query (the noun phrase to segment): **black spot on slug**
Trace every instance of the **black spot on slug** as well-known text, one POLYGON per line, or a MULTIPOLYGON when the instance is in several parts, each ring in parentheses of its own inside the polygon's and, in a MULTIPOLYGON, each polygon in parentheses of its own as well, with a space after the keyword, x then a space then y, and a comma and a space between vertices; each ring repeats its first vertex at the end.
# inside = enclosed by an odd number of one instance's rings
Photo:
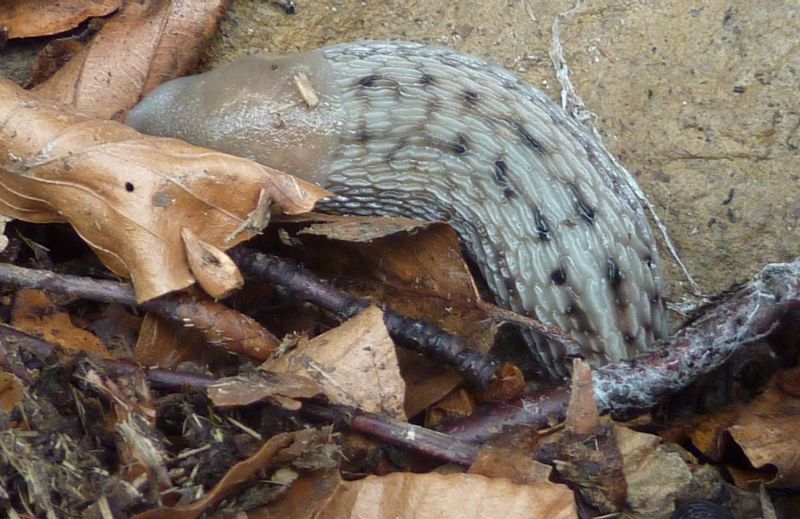
POLYGON ((630 345, 634 344, 636 340, 635 336, 631 333, 626 331, 623 335, 623 339, 626 344, 630 346, 630 345))
POLYGON ((613 258, 609 257, 607 260, 607 277, 612 292, 613 292, 615 304, 620 308, 624 308, 628 306, 630 302, 626 293, 622 288, 625 278, 625 274, 613 258))
POLYGON ((467 149, 467 138, 463 135, 459 135, 457 142, 450 143, 450 147, 453 152, 459 155, 464 154, 467 149))
POLYGON ((544 153, 545 150, 542 144, 521 125, 517 123, 517 129, 522 139, 522 141, 534 151, 538 153, 544 153))
POLYGON ((574 300, 565 308, 564 313, 575 320, 578 329, 589 335, 593 335, 597 333, 591 326, 587 315, 583 309, 574 300))
POLYGON ((473 106, 478 102, 479 96, 476 92, 468 90, 464 92, 464 99, 467 105, 473 106))
POLYGON ((559 267, 552 272, 550 277, 554 284, 559 286, 564 284, 567 280, 567 272, 563 267, 559 267))
POLYGON ((373 86, 377 81, 381 79, 381 76, 377 74, 371 74, 364 77, 359 80, 358 84, 363 87, 369 87, 373 86))
POLYGON ((643 261, 648 268, 653 268, 654 266, 654 259, 652 255, 647 255, 643 258, 642 259, 643 261))
POLYGON ((497 159, 494 164, 494 176, 496 181, 500 186, 504 186, 508 185, 508 167, 506 162, 501 159, 497 159))
POLYGON ((134 190, 134 185, 130 182, 125 182, 125 190, 128 192, 133 192, 134 190))
POLYGON ((595 209, 588 205, 581 195, 577 187, 573 184, 569 184, 576 198, 577 206, 577 212, 581 219, 590 224, 594 223, 596 213, 595 209))
POLYGON ((363 129, 358 131, 356 137, 357 141, 363 144, 371 140, 372 136, 369 131, 363 129))
POLYGON ((623 281, 625 278, 624 272, 621 270, 616 262, 613 258, 607 258, 607 265, 608 268, 607 273, 607 277, 609 281, 611 287, 615 292, 619 290, 623 281))
POLYGON ((429 74, 425 73, 421 75, 419 80, 419 84, 423 86, 427 86, 434 83, 435 81, 433 76, 429 74))
POLYGON ((503 190, 503 194, 506 199, 510 200, 518 196, 517 195, 517 194, 512 187, 505 187, 503 190))
POLYGON ((550 234, 550 228, 545 217, 539 209, 536 209, 534 213, 534 217, 536 224, 537 233, 539 240, 544 241, 548 241, 551 239, 550 234))

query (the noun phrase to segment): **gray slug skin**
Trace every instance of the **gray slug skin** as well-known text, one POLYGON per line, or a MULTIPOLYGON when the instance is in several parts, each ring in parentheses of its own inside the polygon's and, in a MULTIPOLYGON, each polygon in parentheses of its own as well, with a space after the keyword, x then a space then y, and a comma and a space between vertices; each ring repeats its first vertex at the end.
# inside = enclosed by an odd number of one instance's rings
MULTIPOLYGON (((128 114, 127 123, 145 133, 173 137, 254 160, 320 184, 339 195, 322 206, 325 210, 358 215, 397 215, 450 222, 481 271, 499 304, 565 330, 580 343, 589 361, 596 365, 625 358, 644 349, 667 332, 660 261, 653 236, 641 207, 612 160, 592 136, 542 94, 503 69, 444 48, 397 42, 361 42, 336 45, 293 56, 250 56, 201 75, 174 80, 157 88, 128 114), (299 76, 306 75, 320 102, 306 102, 297 85, 299 76)), ((565 374, 565 362, 559 348, 535 336, 525 336, 535 355, 552 376, 565 374)))

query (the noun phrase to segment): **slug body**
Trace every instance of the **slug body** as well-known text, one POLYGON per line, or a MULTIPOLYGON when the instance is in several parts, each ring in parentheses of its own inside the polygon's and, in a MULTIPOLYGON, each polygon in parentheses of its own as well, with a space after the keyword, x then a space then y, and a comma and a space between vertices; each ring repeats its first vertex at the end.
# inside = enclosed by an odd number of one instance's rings
MULTIPOLYGON (((593 364, 615 361, 642 350, 667 332, 660 264, 653 236, 640 206, 612 159, 593 137, 542 94, 503 69, 444 48, 397 42, 361 42, 336 45, 294 56, 249 56, 201 75, 177 79, 160 86, 128 114, 127 123, 145 133, 181 138, 195 144, 246 157, 317 183, 340 195, 324 204, 325 210, 362 215, 395 215, 450 222, 481 271, 499 304, 572 334, 593 364), (302 83, 308 83, 316 97, 303 94, 302 83)), ((562 351, 538 337, 526 336, 533 352, 553 376, 565 373, 562 351)))

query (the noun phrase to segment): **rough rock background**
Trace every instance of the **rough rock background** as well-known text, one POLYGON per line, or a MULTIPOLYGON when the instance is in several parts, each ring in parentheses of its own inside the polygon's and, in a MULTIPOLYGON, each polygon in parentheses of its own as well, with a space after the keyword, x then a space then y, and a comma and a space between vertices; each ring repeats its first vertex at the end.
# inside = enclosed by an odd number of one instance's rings
MULTIPOLYGON (((596 0, 575 6, 573 0, 372 0, 295 0, 296 14, 288 16, 278 3, 261 0, 236 0, 210 51, 206 66, 228 61, 239 55, 259 51, 284 53, 308 50, 327 44, 367 38, 413 40, 448 46, 504 66, 560 102, 561 90, 550 55, 554 19, 560 17, 560 43, 577 92, 596 116, 595 123, 609 148, 633 174, 666 226, 682 260, 696 278, 703 293, 715 293, 751 276, 765 264, 800 257, 800 1, 784 0, 766 2, 707 0, 702 2, 681 0, 596 0)), ((662 247, 670 295, 677 303, 690 294, 687 281, 662 247)), ((25 70, 5 51, 0 54, 0 73, 25 81, 25 70)), ((16 55, 29 63, 38 42, 15 45, 16 55)))

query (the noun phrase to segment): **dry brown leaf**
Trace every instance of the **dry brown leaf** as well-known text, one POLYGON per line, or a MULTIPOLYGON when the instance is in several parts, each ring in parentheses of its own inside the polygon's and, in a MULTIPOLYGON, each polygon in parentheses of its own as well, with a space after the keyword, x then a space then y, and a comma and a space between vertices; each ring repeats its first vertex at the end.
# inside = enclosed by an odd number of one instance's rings
POLYGON ((307 377, 317 382, 329 400, 333 403, 356 407, 366 411, 384 414, 397 419, 404 420, 403 400, 405 384, 399 372, 394 344, 389 336, 383 321, 383 313, 375 307, 370 307, 341 325, 308 341, 301 341, 297 347, 280 358, 267 360, 261 368, 269 371, 293 373, 307 377))
POLYGON ((535 461, 531 455, 516 449, 486 446, 482 448, 477 457, 469 469, 468 474, 478 474, 493 478, 504 478, 518 484, 527 484, 548 483, 552 470, 551 466, 535 461))
POLYGON ((442 422, 446 420, 461 418, 468 416, 474 412, 476 405, 475 399, 470 392, 463 388, 456 388, 447 395, 435 403, 427 407, 426 412, 425 426, 429 428, 434 428, 442 422))
POLYGON ((800 488, 800 445, 797 440, 798 432, 800 428, 800 402, 795 391, 800 379, 800 367, 776 376, 768 389, 751 402, 741 408, 739 418, 726 430, 730 437, 741 449, 749 462, 762 476, 757 477, 753 474, 746 478, 738 478, 742 481, 750 481, 752 487, 764 482, 770 487, 787 488, 800 488))
POLYGON ((0 372, 0 408, 7 413, 11 412, 17 404, 21 402, 23 395, 23 386, 19 379, 11 373, 4 372, 0 372))
POLYGON ((323 393, 322 388, 313 380, 304 376, 300 376, 289 373, 279 373, 262 371, 244 375, 221 378, 207 388, 208 395, 215 405, 220 407, 243 406, 264 400, 270 400, 289 409, 296 410, 300 408, 300 404, 295 398, 310 398, 323 393))
POLYGON ((548 483, 537 483, 529 485, 519 485, 504 479, 495 479, 473 474, 456 474, 442 475, 434 473, 422 474, 396 473, 382 477, 372 476, 356 481, 341 483, 327 504, 315 517, 319 519, 368 519, 390 517, 425 519, 439 519, 449 517, 482 519, 496 517, 508 519, 523 518, 540 518, 557 519, 578 518, 573 493, 564 485, 548 483))
POLYGON ((56 306, 45 292, 32 289, 22 289, 17 291, 12 310, 12 326, 19 330, 26 332, 58 345, 70 351, 80 351, 97 353, 103 356, 110 356, 104 344, 92 333, 77 327, 73 324, 68 313, 56 306))
POLYGON ((248 511, 247 515, 248 519, 310 519, 315 518, 318 511, 324 506, 336 489, 342 482, 338 469, 331 470, 318 470, 303 475, 292 483, 285 495, 275 502, 267 506, 248 511))
POLYGON ((133 355, 133 361, 145 366, 157 366, 169 369, 173 368, 183 361, 196 360, 208 349, 204 335, 197 330, 185 327, 175 322, 151 313, 147 313, 142 321, 133 355))
POLYGON ((189 265, 192 273, 203 290, 216 300, 223 299, 243 286, 244 280, 238 268, 229 256, 214 246, 205 242, 189 229, 184 227, 181 232, 189 265))
POLYGON ((107 15, 119 9, 123 0, 60 0, 56 2, 49 0, 4 0, 0 5, 0 27, 5 27, 9 39, 51 35, 66 31, 75 27, 88 18, 107 15))
POLYGON ((566 424, 575 435, 589 435, 598 431, 600 427, 599 411, 594 398, 591 367, 586 362, 580 359, 574 359, 571 386, 570 399, 566 414, 566 424))
POLYGON ((206 150, 174 140, 145 136, 118 122, 94 120, 23 90, 11 82, 0 79, 0 213, 33 222, 69 222, 109 268, 117 274, 132 277, 139 302, 191 285, 195 281, 189 269, 180 234, 187 227, 205 242, 224 250, 253 235, 252 231, 242 232, 231 238, 257 204, 262 190, 269 192, 275 207, 287 213, 298 213, 310 210, 318 199, 327 195, 324 190, 248 160, 206 150))
POLYGON ((197 65, 201 51, 215 31, 231 0, 212 0, 199 2, 191 0, 125 0, 122 9, 102 27, 80 55, 76 56, 50 78, 36 88, 37 92, 71 105, 77 109, 100 118, 119 118, 150 90, 165 81, 191 72, 197 65))
POLYGON ((199 516, 207 509, 214 506, 233 493, 242 485, 263 473, 273 470, 280 464, 288 463, 292 458, 300 455, 302 450, 308 450, 313 445, 323 444, 327 442, 327 434, 314 430, 309 429, 295 432, 278 434, 267 441, 256 454, 245 460, 234 465, 214 488, 197 501, 186 506, 166 507, 149 510, 136 515, 132 519, 193 519, 199 516))
POLYGON ((142 306, 149 311, 156 307, 161 315, 165 315, 178 322, 202 332, 207 342, 247 356, 256 360, 262 361, 269 357, 279 346, 279 340, 252 318, 215 301, 209 299, 204 295, 196 296, 186 293, 180 293, 154 304, 146 303, 142 306))
POLYGON ((80 35, 55 39, 47 43, 43 49, 38 53, 28 80, 24 87, 29 90, 46 80, 67 63, 75 56, 82 52, 87 43, 80 35))

